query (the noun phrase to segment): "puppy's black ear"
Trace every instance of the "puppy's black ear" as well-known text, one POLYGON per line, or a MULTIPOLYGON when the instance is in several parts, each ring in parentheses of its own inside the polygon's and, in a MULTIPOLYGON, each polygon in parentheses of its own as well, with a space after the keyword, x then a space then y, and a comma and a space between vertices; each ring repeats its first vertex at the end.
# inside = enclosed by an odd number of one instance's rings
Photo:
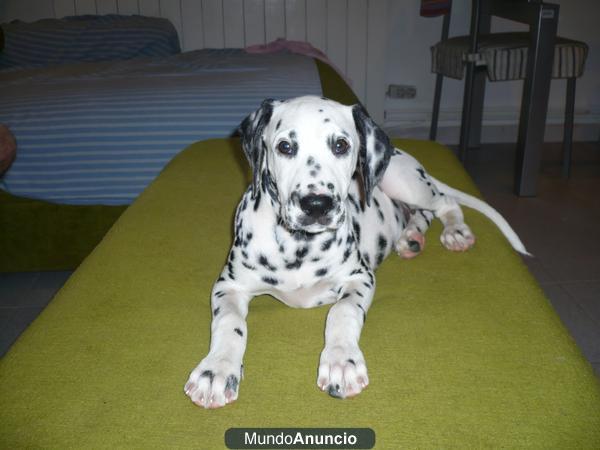
POLYGON ((262 103, 259 109, 248 116, 243 120, 239 128, 241 139, 242 148, 251 167, 253 172, 252 195, 253 199, 260 189, 261 185, 262 168, 266 151, 266 147, 263 138, 263 133, 265 128, 271 119, 275 102, 273 99, 265 99, 262 103))
POLYGON ((360 145, 358 159, 358 167, 362 177, 365 193, 365 201, 369 206, 374 187, 380 182, 389 163, 390 158, 394 152, 394 148, 388 137, 383 131, 369 116, 367 112, 362 105, 358 104, 353 106, 352 113, 358 135, 360 139, 360 145))

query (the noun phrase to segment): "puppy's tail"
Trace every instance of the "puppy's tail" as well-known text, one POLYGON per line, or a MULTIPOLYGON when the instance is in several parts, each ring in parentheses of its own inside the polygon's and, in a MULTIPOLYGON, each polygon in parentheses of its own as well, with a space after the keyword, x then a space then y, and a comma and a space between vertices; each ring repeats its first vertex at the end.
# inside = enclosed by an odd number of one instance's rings
POLYGON ((486 203, 479 199, 449 186, 431 176, 430 177, 434 182, 439 191, 454 198, 460 204, 476 210, 482 213, 495 223, 515 250, 523 255, 532 256, 526 249, 524 245, 516 233, 499 212, 486 203))

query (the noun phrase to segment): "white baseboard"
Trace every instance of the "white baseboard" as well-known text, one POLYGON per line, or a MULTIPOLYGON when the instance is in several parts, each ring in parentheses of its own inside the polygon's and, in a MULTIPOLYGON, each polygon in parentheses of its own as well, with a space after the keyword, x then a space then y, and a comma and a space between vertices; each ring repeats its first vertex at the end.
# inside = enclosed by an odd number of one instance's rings
MULTIPOLYGON (((422 108, 409 110, 387 110, 385 116, 384 128, 392 137, 409 137, 421 139, 428 139, 431 116, 431 110, 422 108)), ((507 143, 516 142, 518 129, 518 111, 510 110, 503 108, 489 108, 484 110, 484 115, 482 123, 482 142, 493 143, 507 143)), ((600 106, 585 110, 576 110, 574 120, 574 141, 598 141, 600 137, 600 106)), ((452 145, 457 144, 459 140, 461 109, 454 108, 440 110, 440 118, 438 128, 438 141, 452 145)), ((563 129, 564 111, 556 109, 550 109, 547 116, 545 138, 545 142, 561 142, 563 137, 563 129)))

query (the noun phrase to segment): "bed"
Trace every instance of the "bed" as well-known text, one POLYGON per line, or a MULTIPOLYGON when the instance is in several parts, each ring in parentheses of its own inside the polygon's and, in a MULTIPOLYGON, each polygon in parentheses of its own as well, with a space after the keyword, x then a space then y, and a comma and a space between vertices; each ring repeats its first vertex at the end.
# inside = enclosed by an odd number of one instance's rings
POLYGON ((286 98, 308 94, 323 95, 348 104, 358 101, 343 79, 326 62, 290 52, 255 54, 239 49, 209 49, 180 53, 176 31, 167 20, 134 16, 109 15, 76 17, 4 25, 5 44, 0 61, 0 123, 7 125, 16 137, 18 147, 16 160, 0 180, 0 245, 4 250, 0 259, 0 271, 71 269, 78 265, 122 212, 157 175, 173 156, 194 141, 232 136, 242 119, 267 97, 286 98))

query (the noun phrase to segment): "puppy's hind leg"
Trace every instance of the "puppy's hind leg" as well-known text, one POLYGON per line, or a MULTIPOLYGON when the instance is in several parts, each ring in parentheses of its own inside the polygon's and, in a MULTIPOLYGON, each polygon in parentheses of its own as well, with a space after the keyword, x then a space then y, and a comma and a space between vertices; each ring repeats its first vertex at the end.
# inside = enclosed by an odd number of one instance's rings
POLYGON ((379 185, 385 194, 394 200, 400 201, 408 205, 412 209, 421 209, 430 211, 442 221, 444 228, 440 240, 447 249, 455 251, 464 251, 470 248, 475 242, 475 238, 469 227, 464 222, 464 217, 461 209, 455 198, 444 194, 439 190, 435 183, 416 159, 404 152, 396 151, 390 161, 382 180, 379 185))

